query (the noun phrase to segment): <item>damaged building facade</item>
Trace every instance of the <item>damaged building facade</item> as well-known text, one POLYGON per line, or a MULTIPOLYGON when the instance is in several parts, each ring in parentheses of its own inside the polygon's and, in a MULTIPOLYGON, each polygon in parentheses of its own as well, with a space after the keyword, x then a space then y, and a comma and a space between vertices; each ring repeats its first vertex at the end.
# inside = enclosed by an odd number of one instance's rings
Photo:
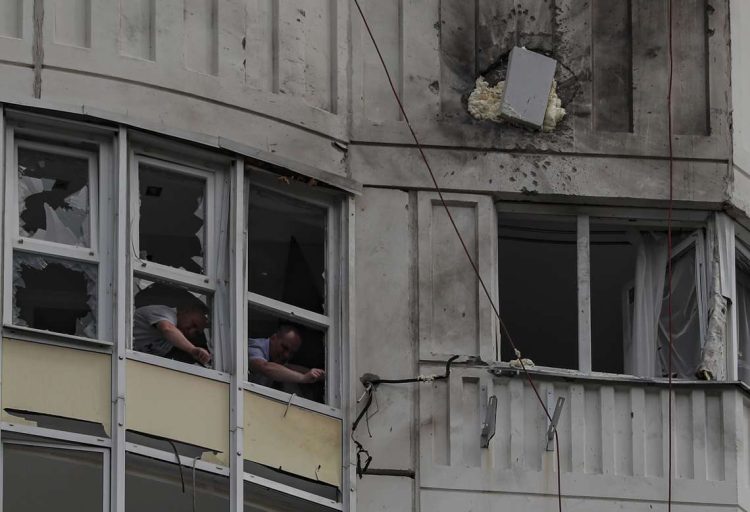
POLYGON ((2 221, 2 340, 0 344, 0 465, 3 510, 143 511, 391 510, 558 510, 558 476, 564 511, 665 510, 670 482, 676 511, 750 510, 750 155, 749 4, 740 0, 671 0, 639 0, 360 0, 363 13, 444 197, 439 196, 410 132, 356 4, 349 0, 0 0, 0 142, 2 221), (321 382, 273 387, 255 383, 249 371, 248 338, 262 339, 291 324, 304 339, 291 364, 326 370, 321 382), (150 307, 199 312, 207 319, 191 342, 212 355, 204 365, 186 352, 159 354, 137 343, 136 310, 150 307), (541 398, 556 421, 559 445, 550 440, 550 423, 517 359, 523 359, 541 398), (671 402, 667 350, 671 330, 674 349, 671 402), (534 113, 517 101, 534 98, 534 113))

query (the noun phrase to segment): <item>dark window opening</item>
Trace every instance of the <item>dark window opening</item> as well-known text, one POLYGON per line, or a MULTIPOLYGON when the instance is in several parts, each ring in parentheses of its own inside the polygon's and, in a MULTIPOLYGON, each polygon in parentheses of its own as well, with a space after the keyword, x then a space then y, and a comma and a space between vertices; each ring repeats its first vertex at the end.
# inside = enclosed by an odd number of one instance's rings
POLYGON ((323 314, 326 310, 325 275, 327 219, 327 210, 276 193, 253 187, 250 192, 249 209, 249 250, 248 287, 252 292, 315 312, 323 314))
MULTIPOLYGON (((745 257, 744 252, 738 251, 736 255, 736 306, 738 326, 738 375, 740 380, 746 383, 750 383, 750 258, 745 257)), ((741 244, 738 240, 737 245, 741 244)))
POLYGON ((139 170, 140 207, 139 238, 139 255, 141 259, 196 273, 205 273, 205 262, 206 180, 201 178, 181 173, 165 170, 142 164, 139 170))
POLYGON ((201 364, 208 367, 213 367, 213 359, 207 363, 201 363, 195 356, 176 347, 167 340, 154 325, 163 319, 176 326, 183 336, 195 346, 214 354, 214 349, 211 334, 211 321, 210 300, 208 296, 177 285, 161 282, 156 282, 140 278, 134 278, 134 289, 133 349, 190 364, 201 364))
MULTIPOLYGON (((268 339, 281 328, 287 326, 296 329, 301 339, 299 347, 295 354, 289 359, 288 364, 297 371, 316 368, 326 371, 326 336, 324 332, 296 323, 289 321, 268 313, 258 311, 250 307, 248 311, 249 325, 249 335, 252 343, 270 345, 272 341, 268 339), (255 342, 251 340, 266 340, 266 341, 255 342)), ((326 379, 317 382, 306 384, 295 384, 279 382, 260 376, 251 373, 248 377, 250 381, 269 386, 290 393, 294 393, 298 396, 321 403, 325 403, 326 395, 326 379)))
POLYGON ((13 324, 66 334, 93 338, 97 336, 96 312, 97 308, 97 273, 95 265, 81 263, 45 256, 14 252, 13 290, 13 324))
POLYGON ((245 480, 244 485, 244 512, 330 512, 331 509, 323 505, 307 501, 301 499, 245 480))
POLYGON ((104 455, 100 452, 66 449, 11 443, 3 443, 3 510, 18 512, 45 512, 51 509, 62 512, 102 512, 104 505, 104 487, 109 484, 104 479, 104 455))
MULTIPOLYGON (((523 215, 499 214, 499 285, 500 313, 514 341, 522 352, 522 357, 531 359, 536 365, 572 369, 578 369, 577 290, 577 227, 575 218, 523 215)), ((507 361, 516 358, 506 340, 501 342, 501 359, 507 361)))
POLYGON ((590 227, 591 344, 592 358, 592 367, 594 371, 620 374, 625 372, 623 340, 629 335, 630 327, 626 323, 634 298, 634 283, 636 263, 636 249, 633 243, 633 238, 625 226, 592 221, 590 227))
POLYGON ((19 146, 18 153, 19 235, 26 237, 77 246, 90 246, 91 242, 90 230, 91 226, 89 170, 89 159, 66 155, 19 146))
POLYGON ((176 464, 128 453, 126 457, 125 492, 125 511, 130 512, 161 512, 171 510, 198 510, 202 512, 226 512, 229 508, 229 481, 227 477, 183 466, 181 470, 176 464), (181 482, 184 478, 184 490, 181 482))

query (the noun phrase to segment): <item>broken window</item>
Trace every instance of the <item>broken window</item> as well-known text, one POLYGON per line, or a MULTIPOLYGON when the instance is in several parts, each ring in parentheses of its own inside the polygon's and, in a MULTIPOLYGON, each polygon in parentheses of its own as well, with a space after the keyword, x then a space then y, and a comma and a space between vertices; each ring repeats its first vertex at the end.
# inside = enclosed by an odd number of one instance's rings
POLYGON ((259 187, 251 187, 250 194, 248 227, 249 241, 248 287, 251 292, 318 313, 324 313, 326 296, 325 285, 327 209, 259 187))
MULTIPOLYGON (((674 377, 683 378, 693 378, 700 362, 703 334, 705 330, 705 320, 704 316, 706 296, 703 257, 702 239, 695 236, 675 247, 672 258, 672 269, 671 302, 672 316, 671 327, 673 352, 672 363, 672 372, 674 377)), ((669 376, 669 343, 670 337, 669 302, 669 287, 668 276, 665 274, 665 284, 663 292, 661 313, 659 317, 658 346, 661 376, 669 376)))
MULTIPOLYGON (((295 329, 301 341, 297 350, 285 364, 294 370, 303 373, 307 370, 317 368, 325 371, 327 366, 326 361, 326 333, 322 330, 309 327, 273 314, 261 312, 250 307, 248 311, 249 322, 248 329, 251 347, 264 343, 271 345, 275 342, 269 339, 281 329, 287 327, 295 329)), ((326 403, 326 378, 314 383, 304 384, 297 384, 272 381, 261 375, 254 375, 251 368, 248 377, 250 381, 275 388, 314 401, 322 403, 326 403)), ((269 355, 273 357, 273 348, 269 345, 269 355)), ((249 358, 258 353, 251 351, 249 358)))
POLYGON ((3 441, 3 510, 10 511, 37 512, 45 512, 51 509, 62 512, 98 512, 109 509, 108 477, 106 479, 108 459, 107 453, 102 450, 75 445, 53 444, 25 441, 9 441, 3 441))
POLYGON ((5 306, 5 318, 17 326, 88 338, 106 339, 111 333, 99 331, 103 320, 108 314, 99 310, 100 294, 109 288, 99 286, 99 281, 109 275, 110 266, 103 276, 100 268, 99 225, 107 227, 110 221, 99 219, 99 152, 107 149, 89 142, 73 144, 67 140, 65 144, 46 139, 40 134, 35 139, 15 138, 16 132, 11 128, 9 135, 14 151, 13 169, 6 173, 6 191, 17 193, 17 200, 8 203, 6 213, 9 252, 6 261, 10 267, 5 292, 10 299, 5 306))
POLYGON ((25 326, 37 329, 90 338, 97 338, 97 266, 65 259, 15 251, 13 258, 13 289, 12 304, 14 325, 25 326))
MULTIPOLYGON (((133 283, 134 296, 133 349, 139 351, 190 364, 200 364, 193 355, 178 348, 167 341, 152 323, 165 319, 174 324, 193 345, 206 350, 211 354, 215 352, 211 335, 211 319, 210 300, 208 295, 169 283, 140 278, 134 278, 133 283)), ((203 366, 213 367, 211 362, 203 366)))
POLYGON ((750 251, 741 242, 737 241, 736 266, 736 314, 738 326, 737 333, 738 338, 737 342, 738 348, 738 378, 745 383, 750 383, 750 251))
MULTIPOLYGON (((534 215, 500 212, 499 217, 499 291, 501 316, 523 355, 537 365, 599 372, 632 374, 647 377, 666 377, 669 373, 669 307, 668 250, 666 224, 657 211, 650 220, 582 215, 567 218, 554 215, 554 208, 549 215, 534 215)), ((701 220, 680 221, 672 230, 671 329, 673 345, 672 372, 674 377, 693 379, 699 367, 707 329, 706 270, 703 229, 695 230, 701 220)), ((507 343, 501 344, 503 360, 515 359, 507 343)), ((685 213, 684 219, 698 219, 702 217, 685 213)))
POLYGON ((329 278, 328 267, 331 261, 336 261, 335 227, 336 199, 305 185, 266 177, 259 173, 251 179, 248 197, 248 324, 250 363, 253 355, 270 358, 274 363, 270 339, 274 334, 285 335, 280 330, 292 327, 302 341, 292 359, 282 363, 299 372, 315 369, 326 371, 315 382, 300 384, 278 381, 249 368, 248 380, 257 384, 268 386, 318 402, 332 404, 339 399, 336 369, 338 365, 338 350, 331 345, 337 344, 337 319, 335 315, 336 293, 329 278))
POLYGON ((160 512, 168 510, 198 510, 202 512, 225 512, 229 510, 229 477, 208 472, 188 466, 181 467, 174 463, 133 454, 127 452, 125 464, 125 511, 130 512, 160 512))
MULTIPOLYGON (((531 359, 536 365, 574 369, 578 368, 577 288, 576 269, 576 218, 547 216, 499 214, 499 273, 500 313, 511 335, 522 351, 522 357, 531 359)), ((516 359, 507 343, 501 343, 503 360, 516 359)))
POLYGON ((229 281, 228 236, 230 201, 228 172, 222 172, 222 167, 206 168, 189 166, 181 162, 195 155, 197 161, 204 162, 203 154, 198 155, 185 148, 184 154, 176 155, 169 151, 156 157, 137 153, 132 156, 131 189, 139 191, 131 206, 133 293, 133 313, 132 346, 134 350, 186 363, 226 371, 231 367, 230 350, 223 350, 222 336, 227 335, 229 323, 226 290, 229 281), (178 328, 172 335, 155 327, 162 319, 178 328), (177 348, 174 343, 185 345, 177 348))
POLYGON ((139 169, 139 186, 140 208, 139 231, 139 257, 144 260, 200 274, 205 273, 206 217, 207 177, 188 172, 141 163, 139 169))
POLYGON ((20 236, 57 243, 85 247, 89 247, 91 243, 91 205, 90 190, 95 167, 95 159, 93 155, 84 152, 34 143, 26 142, 18 147, 17 155, 19 231, 20 236))

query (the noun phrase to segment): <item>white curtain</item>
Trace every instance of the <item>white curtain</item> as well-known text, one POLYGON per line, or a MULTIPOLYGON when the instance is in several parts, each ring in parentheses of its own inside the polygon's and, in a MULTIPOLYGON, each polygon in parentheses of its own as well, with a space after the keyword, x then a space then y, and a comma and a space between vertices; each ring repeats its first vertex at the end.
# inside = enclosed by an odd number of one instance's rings
POLYGON ((750 273, 738 267, 737 272, 736 303, 736 311, 738 326, 738 349, 739 379, 746 383, 750 382, 750 273))
POLYGON ((635 292, 632 316, 632 327, 629 339, 624 339, 624 368, 626 373, 646 377, 655 377, 660 375, 661 371, 658 357, 658 326, 662 304, 667 258, 667 245, 665 237, 649 233, 633 233, 632 238, 637 252, 635 280, 634 284, 635 292))
MULTIPOLYGON (((672 341, 674 349, 672 360, 672 375, 681 378, 694 378, 695 372, 700 362, 702 343, 702 333, 699 309, 698 288, 696 281, 696 246, 687 249, 679 255, 673 258, 672 269, 672 341)), ((658 333, 658 351, 660 363, 660 371, 658 376, 667 376, 669 371, 669 288, 668 282, 663 288, 662 303, 658 333)))

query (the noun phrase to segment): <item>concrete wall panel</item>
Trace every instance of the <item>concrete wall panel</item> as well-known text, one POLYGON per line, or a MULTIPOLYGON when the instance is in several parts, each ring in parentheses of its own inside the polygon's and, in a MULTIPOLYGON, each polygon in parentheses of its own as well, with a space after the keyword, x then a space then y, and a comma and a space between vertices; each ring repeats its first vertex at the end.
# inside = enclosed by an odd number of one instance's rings
MULTIPOLYGON (((421 359, 443 359, 451 355, 465 355, 480 356, 485 360, 495 360, 495 317, 489 301, 480 284, 442 204, 437 195, 431 192, 420 192, 418 225, 419 241, 419 343, 421 359)), ((471 256, 484 280, 493 300, 497 305, 497 255, 496 212, 490 196, 447 194, 445 198, 457 227, 471 256)))
MULTIPOLYGON (((384 378, 403 378, 417 374, 415 331, 413 321, 415 236, 413 222, 415 204, 411 203, 409 194, 398 190, 365 189, 364 194, 356 200, 357 237, 355 243, 356 251, 357 341, 354 347, 356 366, 352 374, 354 380, 364 373, 375 373, 384 378)), ((373 468, 414 469, 415 384, 401 385, 381 385, 377 391, 377 401, 372 411, 378 410, 369 420, 369 427, 363 422, 359 427, 356 437, 373 456, 373 468)), ((411 480, 368 476, 357 482, 358 504, 366 510, 406 510, 412 510, 413 488, 411 480), (390 489, 385 497, 383 492, 386 487, 390 489)), ((363 387, 357 382, 353 393, 359 397, 363 387)))
POLYGON ((0 36, 12 38, 19 38, 23 37, 23 0, 3 0, 0 3, 0 36))

